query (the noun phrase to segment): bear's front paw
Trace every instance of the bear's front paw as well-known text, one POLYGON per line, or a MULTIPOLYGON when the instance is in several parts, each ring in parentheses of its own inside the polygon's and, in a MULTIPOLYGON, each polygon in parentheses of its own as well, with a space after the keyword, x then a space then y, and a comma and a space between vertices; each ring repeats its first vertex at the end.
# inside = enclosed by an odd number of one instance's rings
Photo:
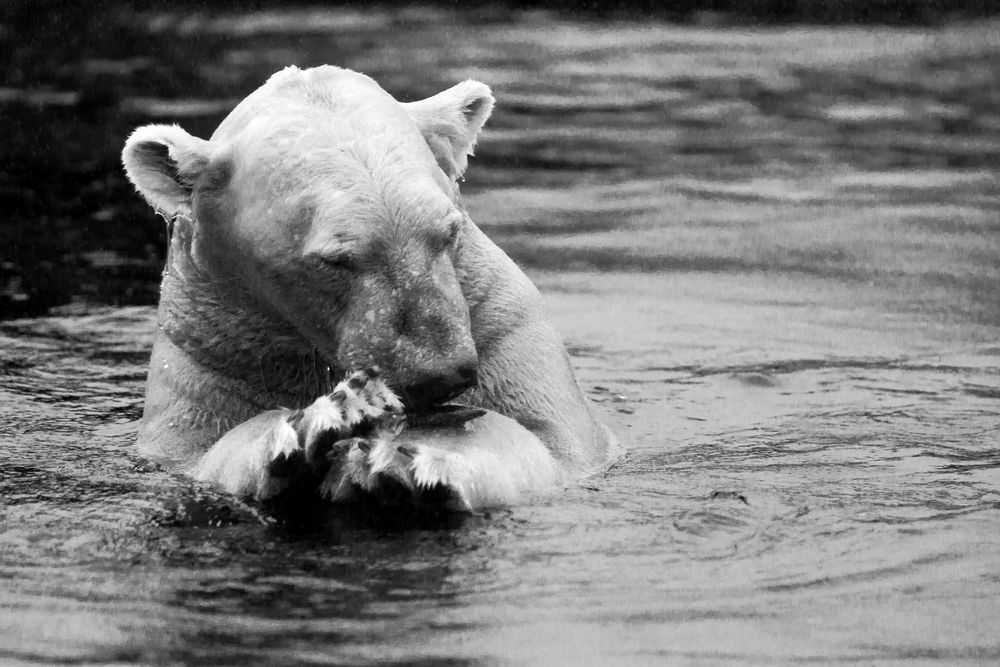
POLYGON ((391 439, 403 429, 405 420, 401 403, 372 369, 355 373, 337 385, 332 393, 320 397, 305 409, 293 411, 284 408, 267 411, 231 429, 194 466, 192 473, 196 479, 217 484, 231 493, 255 497, 259 500, 269 499, 289 488, 314 484, 329 474, 338 474, 343 467, 336 454, 345 447, 337 444, 349 438, 391 439))
MULTIPOLYGON (((337 442, 350 437, 365 437, 382 430, 401 429, 403 407, 400 401, 379 376, 378 369, 367 369, 352 374, 336 385, 332 393, 318 397, 310 406, 289 415, 289 422, 298 435, 300 450, 291 457, 300 457, 303 463, 315 474, 324 474, 332 458, 328 456, 337 442)), ((279 469, 287 463, 276 457, 274 463, 279 469)))
POLYGON ((379 431, 379 438, 353 438, 340 441, 335 444, 329 455, 333 462, 320 488, 321 494, 338 503, 368 498, 384 504, 407 504, 439 507, 461 511, 470 511, 472 507, 467 486, 471 476, 461 456, 429 446, 416 444, 397 445, 392 441, 402 428, 393 432, 379 431))

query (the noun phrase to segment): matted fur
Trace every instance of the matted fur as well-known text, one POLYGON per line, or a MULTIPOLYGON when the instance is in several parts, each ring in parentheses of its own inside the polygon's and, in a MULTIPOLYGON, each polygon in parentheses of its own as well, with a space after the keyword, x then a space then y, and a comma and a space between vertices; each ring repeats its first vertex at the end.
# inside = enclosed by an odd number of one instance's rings
MULTIPOLYGON (((329 392, 351 370, 380 365, 390 386, 402 389, 428 378, 445 378, 472 366, 478 381, 461 400, 489 411, 475 429, 448 434, 405 431, 406 469, 416 487, 446 483, 471 507, 511 503, 555 486, 560 478, 595 468, 607 459, 609 436, 593 417, 577 385, 560 337, 547 320, 538 292, 512 261, 475 226, 462 205, 457 184, 495 102, 487 85, 468 80, 423 101, 401 104, 363 74, 328 66, 306 70, 285 68, 239 104, 206 141, 173 126, 156 125, 139 128, 126 143, 123 159, 130 180, 154 208, 175 219, 161 294, 158 331, 152 355, 140 444, 145 454, 199 470, 199 475, 234 492, 265 497, 295 481, 273 479, 269 461, 290 451, 289 414, 310 414, 291 425, 300 445, 319 439, 339 419, 354 420, 366 406, 348 406, 356 413, 335 416, 329 392)), ((396 456, 371 459, 371 446, 360 464, 389 470, 396 456)))

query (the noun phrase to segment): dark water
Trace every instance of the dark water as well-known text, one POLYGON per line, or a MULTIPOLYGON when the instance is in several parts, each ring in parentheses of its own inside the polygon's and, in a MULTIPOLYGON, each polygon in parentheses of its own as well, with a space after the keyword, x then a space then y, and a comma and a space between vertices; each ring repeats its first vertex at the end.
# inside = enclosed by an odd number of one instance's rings
MULTIPOLYGON (((38 224, 82 226, 77 241, 139 258, 159 228, 115 175, 114 153, 131 124, 170 119, 204 135, 232 103, 281 65, 333 62, 371 73, 400 98, 413 99, 470 76, 492 83, 500 105, 464 186, 473 217, 530 271, 569 345, 581 383, 630 452, 607 473, 542 504, 408 530, 336 516, 306 523, 251 507, 150 467, 132 451, 155 312, 147 306, 108 308, 81 302, 43 318, 0 324, 0 662, 368 664, 764 664, 805 662, 990 664, 1000 660, 1000 143, 1000 25, 992 23, 920 31, 885 29, 705 30, 654 24, 587 24, 533 14, 493 20, 416 9, 403 16, 305 10, 243 15, 143 14, 113 24, 115 39, 37 68, 47 84, 9 83, 0 98, 7 120, 34 116, 80 133, 72 150, 97 157, 53 172, 72 184, 81 172, 107 185, 69 198, 38 224), (80 73, 97 71, 118 91, 96 112, 79 106, 94 93, 80 73)), ((29 181, 37 200, 56 197, 54 178, 29 181)), ((22 183, 4 191, 20 203, 13 217, 30 210, 22 183)))

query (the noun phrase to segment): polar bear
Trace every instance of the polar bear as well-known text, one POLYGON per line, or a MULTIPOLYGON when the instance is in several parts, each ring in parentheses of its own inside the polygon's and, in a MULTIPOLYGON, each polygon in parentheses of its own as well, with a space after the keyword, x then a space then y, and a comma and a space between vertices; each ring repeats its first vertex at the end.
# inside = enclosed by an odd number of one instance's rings
POLYGON ((172 125, 139 127, 126 141, 122 159, 129 179, 152 207, 170 222, 171 234, 139 440, 144 455, 182 468, 233 493, 266 499, 293 485, 310 484, 335 501, 372 493, 392 484, 416 495, 441 488, 463 510, 515 504, 595 468, 608 459, 611 437, 593 415, 577 383, 561 339, 545 315, 538 291, 515 264, 474 225, 464 208, 457 188, 479 133, 495 103, 488 86, 468 80, 422 101, 400 103, 361 73, 327 66, 309 69, 285 68, 236 106, 207 141, 172 125))

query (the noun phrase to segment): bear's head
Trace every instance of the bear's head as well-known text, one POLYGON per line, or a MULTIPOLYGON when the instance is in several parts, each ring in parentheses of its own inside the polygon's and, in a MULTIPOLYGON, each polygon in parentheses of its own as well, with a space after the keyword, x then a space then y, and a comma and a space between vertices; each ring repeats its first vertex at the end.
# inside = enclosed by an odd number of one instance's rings
MULTIPOLYGON (((217 345, 226 351, 279 346, 317 353, 334 374, 373 365, 383 368, 392 384, 419 407, 449 399, 476 383, 477 356, 455 253, 471 223, 459 202, 457 184, 477 136, 495 104, 487 85, 468 80, 430 98, 407 104, 399 103, 367 76, 334 67, 309 69, 285 68, 238 105, 206 142, 175 126, 153 125, 140 128, 127 140, 122 158, 129 178, 153 208, 182 228, 176 229, 161 301, 161 327, 166 298, 174 334, 205 348, 217 345), (242 323, 212 322, 235 314, 255 321, 254 330, 283 331, 275 340, 261 340, 242 323), (171 273, 178 287, 168 290, 171 273)), ((233 357, 232 365, 248 363, 233 357)))

